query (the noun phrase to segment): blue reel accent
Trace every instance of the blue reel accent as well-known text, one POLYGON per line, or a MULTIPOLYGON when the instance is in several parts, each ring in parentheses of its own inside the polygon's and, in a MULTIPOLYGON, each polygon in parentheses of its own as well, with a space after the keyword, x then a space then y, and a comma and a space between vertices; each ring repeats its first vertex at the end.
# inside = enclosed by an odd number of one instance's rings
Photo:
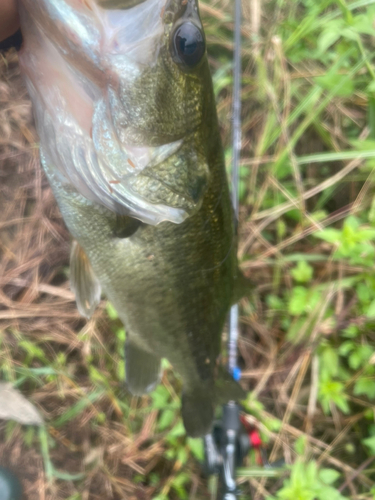
POLYGON ((235 381, 239 381, 241 379, 242 373, 240 368, 239 367, 235 367, 233 371, 232 370, 232 375, 235 381))

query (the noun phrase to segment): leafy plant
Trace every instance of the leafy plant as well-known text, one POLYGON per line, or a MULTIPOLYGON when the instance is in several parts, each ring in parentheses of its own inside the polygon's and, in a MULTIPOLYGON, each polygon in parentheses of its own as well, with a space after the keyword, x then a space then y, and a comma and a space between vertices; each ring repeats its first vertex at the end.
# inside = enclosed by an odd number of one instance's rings
POLYGON ((325 500, 329 499, 334 500, 348 500, 348 498, 340 494, 334 486, 340 475, 335 469, 319 469, 315 461, 305 462, 299 458, 290 468, 290 478, 284 480, 283 485, 277 493, 275 497, 267 497, 267 500, 325 500))

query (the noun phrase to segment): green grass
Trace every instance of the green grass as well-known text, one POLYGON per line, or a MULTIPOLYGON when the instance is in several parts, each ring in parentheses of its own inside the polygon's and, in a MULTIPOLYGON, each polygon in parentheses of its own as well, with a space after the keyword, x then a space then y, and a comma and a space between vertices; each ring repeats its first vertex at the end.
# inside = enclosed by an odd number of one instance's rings
MULTIPOLYGON (((249 421, 259 428, 271 461, 285 457, 288 467, 281 474, 260 470, 253 450, 238 473, 242 498, 258 500, 367 500, 375 498, 375 276, 375 202, 374 194, 375 112, 375 0, 347 2, 343 0, 259 1, 243 2, 243 144, 240 187, 241 199, 239 255, 242 269, 255 285, 253 295, 241 301, 241 334, 239 348, 243 369, 243 385, 250 391, 245 406, 249 421)), ((17 296, 10 305, 0 298, 0 377, 11 381, 39 407, 49 424, 38 432, 11 422, 1 425, 0 457, 11 465, 16 463, 9 450, 22 449, 25 457, 32 457, 38 473, 29 472, 30 492, 44 490, 46 498, 73 500, 104 498, 187 499, 214 498, 215 482, 201 475, 202 442, 185 438, 179 413, 181 381, 167 363, 163 382, 149 398, 131 398, 124 389, 123 349, 125 333, 112 306, 102 306, 88 324, 79 319, 66 286, 67 248, 52 272, 45 273, 43 281, 63 290, 62 295, 17 296), (62 312, 58 319, 48 318, 44 302, 62 312), (23 311, 24 316, 1 316, 6 310, 23 311), (19 299, 28 307, 16 309, 19 299)), ((230 138, 232 31, 232 2, 228 0, 201 1, 221 128, 230 172, 230 138)), ((26 261, 32 270, 33 251, 20 255, 19 243, 6 242, 6 248, 20 258, 16 261, 0 246, 6 273, 26 261)), ((46 257, 49 241, 61 242, 50 227, 34 245, 46 257)), ((5 114, 17 130, 22 129, 22 120, 5 114)), ((36 197, 35 206, 44 206, 45 200, 36 197)), ((28 228, 29 234, 38 229, 36 222, 28 228)), ((31 216, 26 209, 19 216, 31 216)))

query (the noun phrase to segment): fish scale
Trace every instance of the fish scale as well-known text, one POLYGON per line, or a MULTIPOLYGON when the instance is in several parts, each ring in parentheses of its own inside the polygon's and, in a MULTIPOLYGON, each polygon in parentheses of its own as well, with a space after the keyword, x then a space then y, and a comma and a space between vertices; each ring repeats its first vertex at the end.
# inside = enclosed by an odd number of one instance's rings
MULTIPOLYGON (((182 55, 174 53, 176 32, 198 33, 197 41, 204 39, 196 0, 168 0, 160 14, 164 30, 160 30, 159 20, 150 17, 155 33, 146 33, 146 41, 137 33, 136 41, 152 48, 152 61, 145 64, 148 55, 143 53, 141 61, 131 60, 126 46, 116 48, 122 59, 123 72, 116 69, 120 92, 111 87, 117 103, 114 107, 108 93, 95 83, 95 60, 83 57, 85 78, 92 74, 92 87, 87 91, 85 80, 76 79, 71 67, 75 54, 61 49, 59 34, 52 40, 37 42, 38 27, 25 29, 25 46, 20 59, 38 117, 37 126, 41 139, 41 160, 66 224, 78 246, 72 254, 73 284, 79 307, 87 317, 95 307, 100 286, 118 312, 127 332, 125 351, 127 385, 134 395, 150 391, 159 382, 161 358, 166 357, 179 373, 183 381, 182 416, 188 435, 200 436, 208 432, 212 423, 215 404, 243 397, 243 391, 219 363, 222 331, 231 303, 238 294, 236 287, 238 275, 235 230, 210 73, 205 52, 199 52, 193 68, 190 52, 203 48, 192 39, 186 64, 182 55), (38 69, 43 71, 44 57, 52 52, 49 44, 62 53, 58 61, 60 71, 47 88, 30 61, 34 60, 38 69), (97 122, 93 140, 91 124, 99 103, 106 119, 104 131, 108 136, 97 134, 101 129, 97 122), (85 96, 85 116, 79 115, 76 109, 77 95, 85 96), (111 184, 107 181, 106 171, 115 171, 119 178, 111 184), (141 167, 130 171, 127 154, 141 167), (72 86, 62 86, 64 80, 72 82, 72 86), (121 154, 125 155, 122 175, 121 154), (50 102, 56 94, 60 100, 50 102)), ((145 0, 118 14, 120 19, 133 16, 136 20, 154 4, 160 6, 160 0, 145 0)), ((83 10, 78 18, 92 20, 94 11, 104 17, 98 32, 115 17, 97 7, 88 14, 83 10)), ((22 0, 25 11, 20 20, 33 19, 30 0, 22 0)), ((78 0, 54 0, 63 13, 65 3, 71 9, 78 0)), ((113 54, 100 54, 108 66, 103 72, 116 71, 109 65, 113 54)), ((50 59, 46 58, 46 68, 56 71, 50 59)), ((51 19, 43 20, 46 30, 51 28, 51 19)), ((70 33, 73 28, 64 25, 61 32, 70 33)), ((81 42, 87 56, 91 51, 81 42)), ((48 0, 33 0, 40 5, 48 0)))

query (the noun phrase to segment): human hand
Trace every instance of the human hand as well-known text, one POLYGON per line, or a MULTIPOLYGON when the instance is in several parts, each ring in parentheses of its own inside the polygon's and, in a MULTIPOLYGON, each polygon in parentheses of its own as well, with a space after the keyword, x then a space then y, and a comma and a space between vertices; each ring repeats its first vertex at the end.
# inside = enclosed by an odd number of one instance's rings
POLYGON ((19 19, 16 4, 16 0, 0 0, 0 41, 4 40, 15 33, 19 27, 19 19))

